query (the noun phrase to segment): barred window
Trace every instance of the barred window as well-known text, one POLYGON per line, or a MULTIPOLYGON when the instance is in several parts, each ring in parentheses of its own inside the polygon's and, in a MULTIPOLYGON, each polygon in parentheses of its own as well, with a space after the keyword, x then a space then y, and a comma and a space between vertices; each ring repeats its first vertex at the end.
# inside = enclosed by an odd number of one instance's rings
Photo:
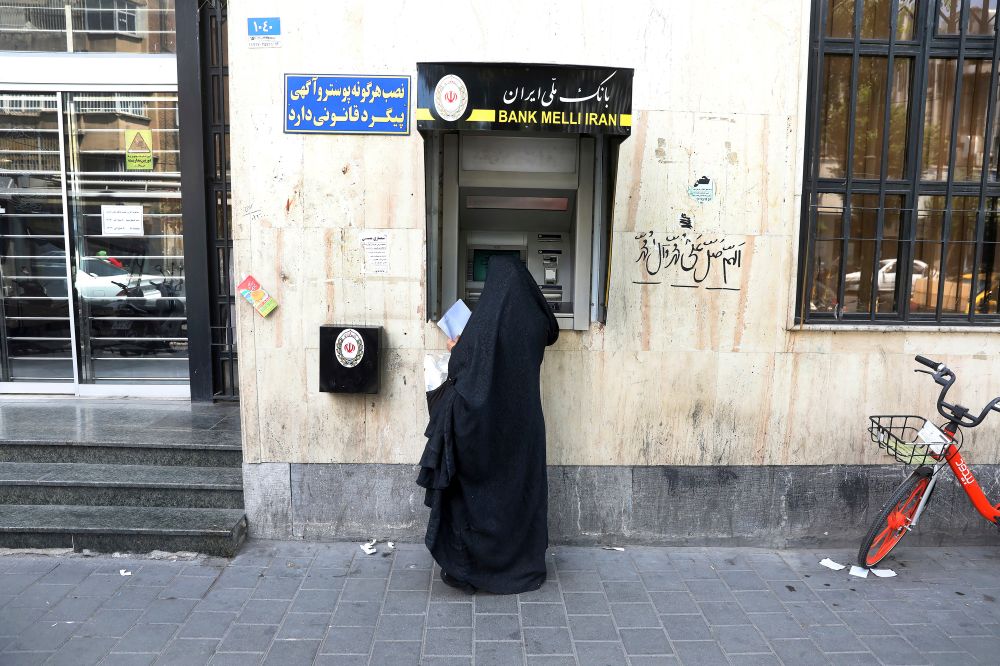
POLYGON ((1000 264, 997 248, 1000 219, 1000 106, 998 102, 997 0, 813 0, 806 147, 796 323, 997 325, 1000 264))
POLYGON ((148 95, 144 93, 89 93, 78 95, 76 99, 77 112, 83 114, 96 114, 103 113, 135 116, 145 118, 147 117, 146 99, 148 95))

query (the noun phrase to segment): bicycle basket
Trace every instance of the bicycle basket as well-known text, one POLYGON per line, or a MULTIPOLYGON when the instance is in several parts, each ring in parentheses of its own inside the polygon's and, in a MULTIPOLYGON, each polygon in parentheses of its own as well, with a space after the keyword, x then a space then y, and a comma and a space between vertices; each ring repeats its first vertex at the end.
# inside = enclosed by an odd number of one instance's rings
MULTIPOLYGON (((946 459, 944 454, 948 451, 947 444, 936 443, 926 433, 921 434, 922 429, 929 423, 924 417, 909 415, 878 415, 869 417, 872 425, 868 428, 872 441, 901 463, 914 465, 935 464, 946 459)), ((950 443, 954 445, 951 455, 961 449, 963 438, 959 429, 950 443)))

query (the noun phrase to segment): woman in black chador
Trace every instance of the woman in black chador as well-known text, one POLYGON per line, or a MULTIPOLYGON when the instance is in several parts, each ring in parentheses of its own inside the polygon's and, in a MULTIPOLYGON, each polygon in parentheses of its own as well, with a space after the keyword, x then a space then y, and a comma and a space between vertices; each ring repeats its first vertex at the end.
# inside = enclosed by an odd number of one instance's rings
POLYGON ((442 569, 442 581, 470 592, 477 589, 500 594, 512 594, 540 588, 546 577, 544 557, 547 541, 547 486, 544 421, 540 401, 539 375, 545 347, 558 339, 558 325, 541 292, 525 266, 514 256, 495 256, 490 259, 483 294, 450 357, 448 382, 434 394, 418 485, 427 489, 425 503, 432 510, 424 542, 442 569))

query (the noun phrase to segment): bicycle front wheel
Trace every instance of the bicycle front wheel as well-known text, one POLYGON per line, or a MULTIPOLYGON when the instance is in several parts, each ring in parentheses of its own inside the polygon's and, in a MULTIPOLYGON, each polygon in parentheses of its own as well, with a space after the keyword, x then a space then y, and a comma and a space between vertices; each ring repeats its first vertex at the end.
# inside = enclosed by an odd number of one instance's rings
POLYGON ((858 554, 858 562, 860 566, 868 568, 879 564, 893 549, 906 534, 922 498, 929 486, 930 476, 911 474, 896 490, 879 514, 863 541, 858 554))

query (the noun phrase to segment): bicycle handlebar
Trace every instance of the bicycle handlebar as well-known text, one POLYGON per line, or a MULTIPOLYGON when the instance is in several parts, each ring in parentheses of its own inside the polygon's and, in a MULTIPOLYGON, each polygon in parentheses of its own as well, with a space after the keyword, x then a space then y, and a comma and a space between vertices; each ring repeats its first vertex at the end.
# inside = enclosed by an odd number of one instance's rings
POLYGON ((914 360, 934 371, 930 373, 936 384, 943 386, 937 402, 938 413, 943 417, 963 427, 969 428, 979 426, 991 410, 1000 411, 1000 397, 995 398, 986 405, 977 417, 972 415, 969 409, 958 404, 951 404, 944 401, 949 390, 955 382, 957 378, 954 372, 943 363, 937 362, 917 354, 914 360))

